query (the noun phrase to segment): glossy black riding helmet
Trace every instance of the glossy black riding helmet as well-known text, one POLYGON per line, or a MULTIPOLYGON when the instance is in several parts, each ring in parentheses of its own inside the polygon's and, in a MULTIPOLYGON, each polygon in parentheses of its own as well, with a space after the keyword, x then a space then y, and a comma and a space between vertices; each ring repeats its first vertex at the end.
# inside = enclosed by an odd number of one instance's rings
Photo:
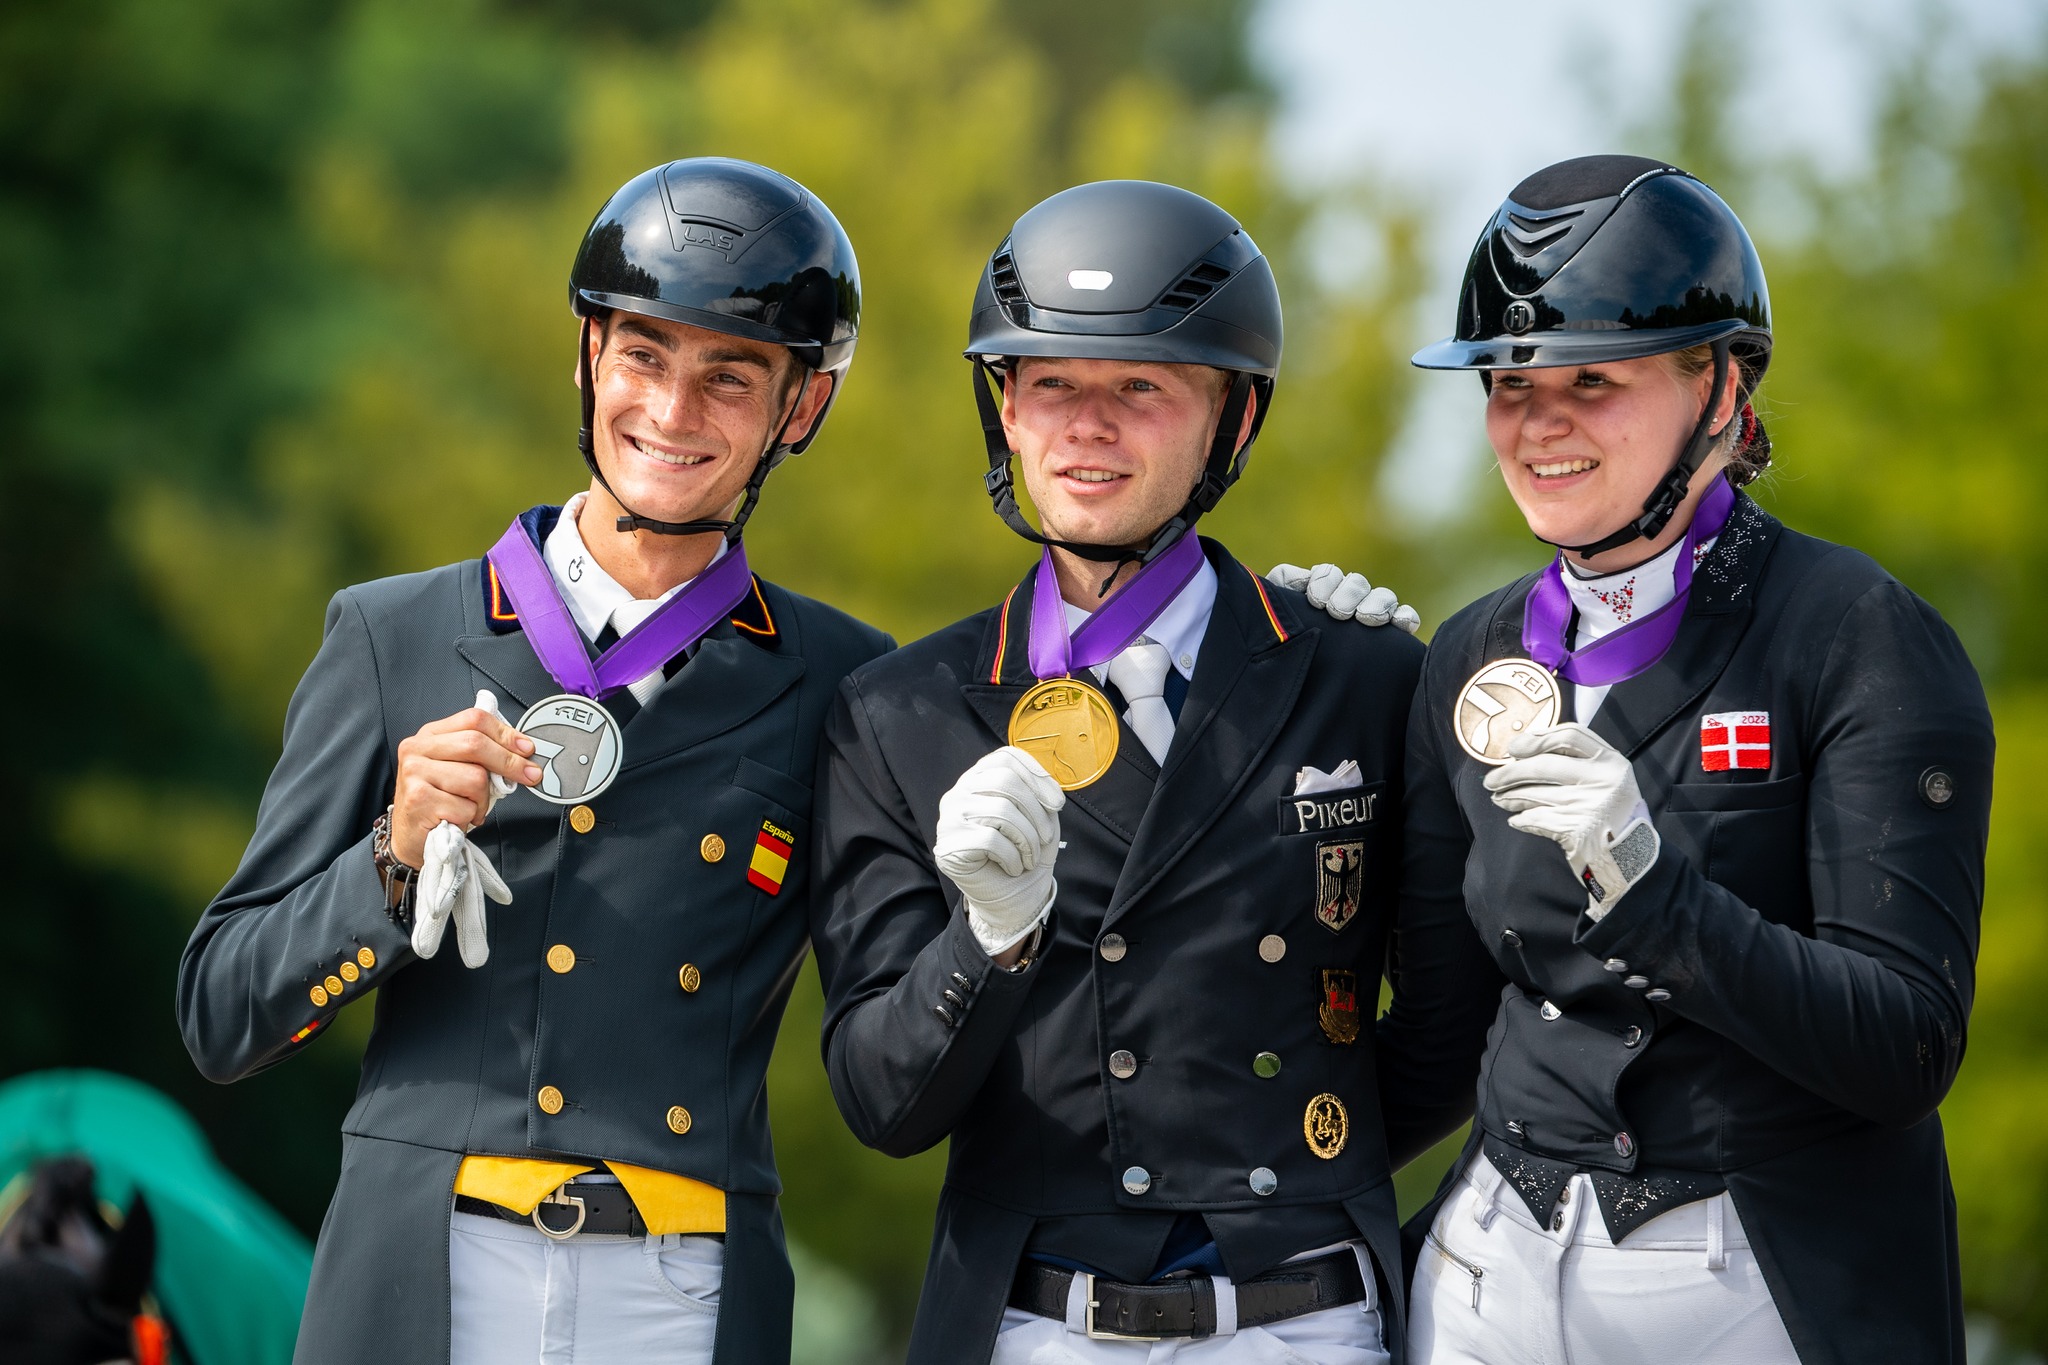
POLYGON ((803 453, 819 432, 853 361, 861 305, 858 267, 851 242, 830 210, 799 183, 768 168, 740 160, 705 157, 677 161, 645 171, 622 186, 596 214, 581 243, 569 278, 570 305, 582 319, 583 417, 578 443, 593 474, 610 490, 595 462, 592 438, 594 394, 589 367, 588 331, 592 321, 614 310, 653 316, 788 348, 801 367, 833 376, 831 395, 806 434, 794 442, 781 439, 805 384, 793 385, 790 413, 761 456, 735 520, 666 523, 632 514, 619 518, 619 529, 684 534, 719 531, 737 540, 768 473, 789 455, 803 453))
POLYGON ((1198 194, 1146 181, 1107 181, 1078 186, 1048 198, 1023 215, 986 263, 976 292, 965 354, 972 364, 990 468, 984 479, 998 514, 1019 534, 1099 561, 1148 560, 1167 547, 1215 504, 1242 473, 1251 447, 1270 409, 1283 341, 1281 306, 1271 267, 1234 217, 1198 194), (1008 445, 985 373, 1001 383, 1014 360, 1031 356, 1202 364, 1233 374, 1203 477, 1181 512, 1156 532, 1143 551, 1049 540, 1032 527, 1017 507, 1008 445), (1251 392, 1258 394, 1252 433, 1240 449, 1234 439, 1251 392))
MULTIPOLYGON (((1741 399, 1747 400, 1769 364, 1772 341, 1768 292, 1760 259, 1741 221, 1713 190, 1678 167, 1645 158, 1609 155, 1577 158, 1552 165, 1527 178, 1509 194, 1476 244, 1463 277, 1455 334, 1416 353, 1411 362, 1421 368, 1478 370, 1489 385, 1491 371, 1566 366, 1639 358, 1707 344, 1714 346, 1716 394, 1732 361, 1740 366, 1741 399)), ((1711 403, 1668 473, 1645 502, 1643 515, 1606 538, 1571 550, 1592 554, 1663 531, 1715 437, 1711 403)))

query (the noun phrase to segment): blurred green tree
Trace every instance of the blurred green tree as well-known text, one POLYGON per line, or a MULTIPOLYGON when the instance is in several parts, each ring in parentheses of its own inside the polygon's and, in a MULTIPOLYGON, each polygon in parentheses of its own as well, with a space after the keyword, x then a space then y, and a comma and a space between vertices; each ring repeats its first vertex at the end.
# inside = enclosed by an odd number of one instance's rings
POLYGON ((2048 50, 2008 55, 1989 69, 1976 107, 1959 109, 1913 65, 1901 72, 1875 170, 1866 182, 1820 197, 1817 235, 1771 274, 1780 341, 1768 390, 1781 465, 1764 486, 1765 500, 1797 527, 1863 548, 1940 609, 1962 636, 1990 691, 2002 750, 1969 1057, 1943 1112, 1958 1207, 1966 1301, 2000 1322, 2013 1342, 2048 1352, 2048 1025, 2037 1003, 2048 973, 2048 902, 2040 871, 2048 859, 2048 822, 2028 793, 2035 760, 2048 754, 2048 620, 2033 602, 2048 563, 2040 522, 2048 505, 2048 415, 2032 393, 2035 341, 2048 349, 2048 316, 2024 302, 2048 290, 2048 50))

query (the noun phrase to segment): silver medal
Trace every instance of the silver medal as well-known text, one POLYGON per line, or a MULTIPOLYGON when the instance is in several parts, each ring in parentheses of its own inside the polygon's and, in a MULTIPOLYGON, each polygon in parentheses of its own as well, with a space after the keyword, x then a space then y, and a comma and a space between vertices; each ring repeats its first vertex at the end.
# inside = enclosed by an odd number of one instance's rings
POLYGON ((1462 748, 1472 757, 1491 766, 1508 761, 1507 744, 1521 732, 1555 725, 1561 713, 1561 695, 1554 675, 1532 659, 1510 657, 1493 661, 1482 667, 1465 685, 1456 704, 1452 727, 1462 748))
POLYGON ((536 744, 532 761, 543 769, 540 785, 527 789, 545 801, 566 806, 587 801, 602 793, 617 776, 623 761, 622 729, 607 709, 591 698, 565 693, 546 698, 526 710, 516 727, 536 744))

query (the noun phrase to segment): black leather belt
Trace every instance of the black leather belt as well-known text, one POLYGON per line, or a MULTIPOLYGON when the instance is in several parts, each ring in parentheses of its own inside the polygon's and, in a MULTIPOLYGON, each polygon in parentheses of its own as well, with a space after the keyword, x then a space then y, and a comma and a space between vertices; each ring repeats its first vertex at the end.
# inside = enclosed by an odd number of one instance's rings
POLYGON ((645 1236, 648 1230, 644 1220, 621 1184, 570 1181, 542 1201, 530 1215, 488 1201, 460 1194, 455 1197, 455 1211, 535 1226, 542 1233, 557 1240, 580 1234, 645 1236))
MULTIPOLYGON (((1087 1304, 1085 1324, 1088 1337, 1117 1339, 1202 1338, 1215 1334, 1217 1323, 1214 1285, 1207 1274, 1196 1273, 1142 1286, 1108 1281, 1082 1273, 1087 1304)), ((1360 1302, 1368 1297, 1355 1254, 1349 1249, 1291 1264, 1235 1285, 1239 1326, 1261 1326, 1322 1309, 1360 1302)), ((1009 1306, 1064 1322, 1074 1272, 1026 1258, 1021 1264, 1012 1285, 1009 1306)))

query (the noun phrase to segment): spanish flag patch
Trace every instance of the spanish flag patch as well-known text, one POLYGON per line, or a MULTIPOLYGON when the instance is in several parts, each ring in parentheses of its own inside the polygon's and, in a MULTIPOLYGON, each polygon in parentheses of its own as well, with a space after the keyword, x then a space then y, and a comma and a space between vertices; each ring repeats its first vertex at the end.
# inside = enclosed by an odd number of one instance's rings
POLYGON ((764 821, 754 849, 748 871, 748 880, 754 886, 772 895, 778 894, 785 877, 793 847, 793 834, 769 821, 764 821))
POLYGON ((291 1036, 287 1043, 292 1044, 297 1044, 304 1041, 320 1028, 325 1020, 315 1020, 291 1036))

